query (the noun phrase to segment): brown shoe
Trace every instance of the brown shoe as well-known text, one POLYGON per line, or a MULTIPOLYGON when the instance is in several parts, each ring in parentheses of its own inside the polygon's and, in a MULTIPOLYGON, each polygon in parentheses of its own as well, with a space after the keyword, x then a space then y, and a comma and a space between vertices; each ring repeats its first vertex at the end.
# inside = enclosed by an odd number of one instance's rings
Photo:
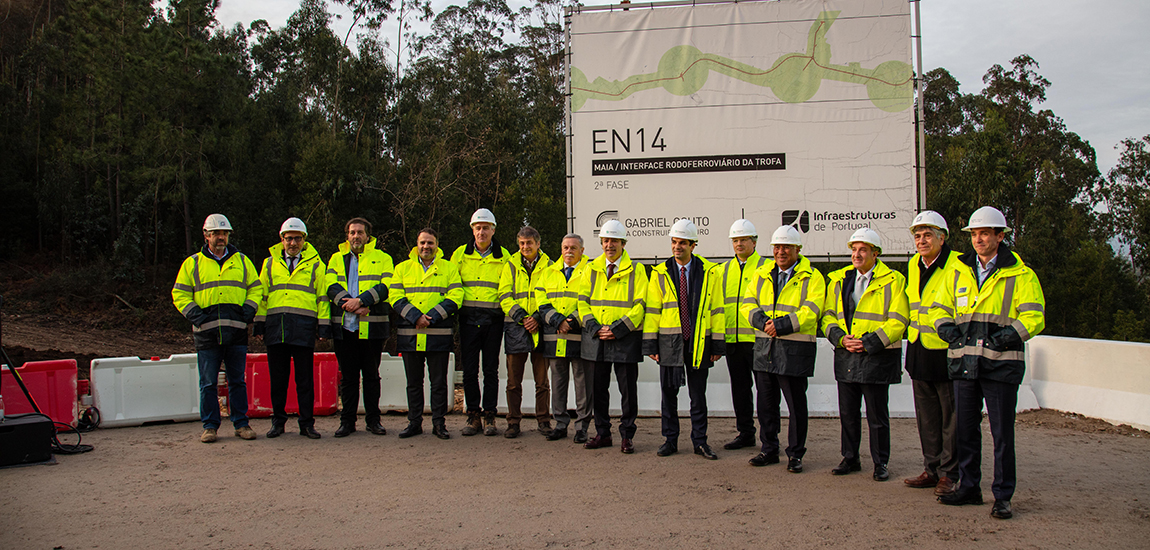
POLYGON ((213 428, 204 429, 204 430, 199 440, 203 443, 211 443, 217 441, 217 429, 213 428))
POLYGON ((495 425, 495 412, 485 412, 483 418, 483 424, 484 428, 483 432, 485 436, 494 436, 498 434, 498 431, 495 425))
POLYGON ((939 482, 939 478, 936 476, 924 471, 918 477, 904 479, 904 482, 907 486, 915 488, 926 488, 935 487, 939 482))
POLYGON ((483 425, 478 412, 470 412, 466 414, 468 415, 467 422, 461 433, 464 436, 471 436, 479 434, 483 431, 483 425))
POLYGON ((940 496, 952 494, 954 493, 957 487, 956 483, 948 477, 944 476, 939 479, 934 491, 936 496, 940 496))
POLYGON ((520 424, 509 424, 507 429, 505 430, 504 437, 509 439, 517 437, 520 433, 520 424))
POLYGON ((235 429, 235 436, 240 438, 244 440, 255 440, 257 436, 253 429, 249 426, 244 426, 239 428, 235 429))
POLYGON ((552 427, 550 421, 538 422, 538 429, 539 433, 545 437, 551 436, 552 431, 552 427))

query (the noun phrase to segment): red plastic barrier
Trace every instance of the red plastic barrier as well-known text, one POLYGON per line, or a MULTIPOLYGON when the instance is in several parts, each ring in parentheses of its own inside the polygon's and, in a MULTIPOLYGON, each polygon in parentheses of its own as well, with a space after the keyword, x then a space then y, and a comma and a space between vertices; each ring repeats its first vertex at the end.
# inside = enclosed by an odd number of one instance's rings
MULTIPOLYGON (((338 379, 339 373, 338 364, 334 353, 314 353, 313 383, 315 396, 314 405, 314 414, 320 416, 331 415, 337 413, 338 395, 338 379)), ((266 354, 248 354, 245 376, 249 401, 248 416, 252 418, 266 418, 271 416, 273 412, 271 398, 270 377, 266 354)), ((288 385, 286 411, 290 414, 298 414, 299 409, 294 378, 294 363, 293 373, 288 385)))
MULTIPOLYGON (((75 426, 77 421, 77 402, 78 398, 77 381, 77 361, 73 359, 48 361, 28 362, 16 369, 28 390, 43 412, 55 421, 75 426)), ((6 366, 0 374, 1 379, 0 394, 4 396, 5 414, 10 415, 35 412, 33 407, 6 366)))

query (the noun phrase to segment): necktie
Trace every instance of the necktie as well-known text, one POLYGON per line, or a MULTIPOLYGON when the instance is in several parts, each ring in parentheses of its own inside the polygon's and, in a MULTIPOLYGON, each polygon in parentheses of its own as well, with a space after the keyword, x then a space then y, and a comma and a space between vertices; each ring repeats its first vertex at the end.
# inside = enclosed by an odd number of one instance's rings
POLYGON ((564 275, 566 280, 569 281, 572 273, 573 271, 573 267, 565 267, 563 270, 564 275))
POLYGON ((686 267, 680 267, 679 291, 678 304, 683 338, 688 341, 691 341, 692 329, 689 294, 687 282, 686 267))
POLYGON ((855 289, 852 295, 852 299, 854 303, 854 307, 857 308, 859 302, 867 286, 868 281, 866 276, 860 275, 856 277, 855 283, 855 289))
POLYGON ((778 288, 780 292, 787 282, 788 280, 787 272, 781 271, 778 276, 778 288))
POLYGON ((608 264, 607 273, 608 279, 612 278, 615 272, 616 266, 613 264, 608 264))
POLYGON ((289 273, 294 271, 294 267, 295 267, 297 261, 297 257, 295 256, 290 256, 288 259, 288 267, 289 273))

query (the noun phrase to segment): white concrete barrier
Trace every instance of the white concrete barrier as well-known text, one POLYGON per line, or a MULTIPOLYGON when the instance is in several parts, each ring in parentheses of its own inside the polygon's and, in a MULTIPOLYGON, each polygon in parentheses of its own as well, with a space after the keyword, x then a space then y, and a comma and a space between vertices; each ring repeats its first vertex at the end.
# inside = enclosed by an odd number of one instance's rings
POLYGON ((1143 430, 1150 430, 1150 344, 1045 336, 1038 336, 1028 342, 1028 379, 1040 406, 1099 418, 1115 424, 1127 424, 1143 430))
POLYGON ((191 421, 200 419, 199 407, 198 370, 197 355, 193 353, 173 355, 165 359, 151 360, 142 360, 136 357, 94 359, 91 364, 90 378, 94 405, 101 413, 101 427, 135 426, 154 421, 191 421))

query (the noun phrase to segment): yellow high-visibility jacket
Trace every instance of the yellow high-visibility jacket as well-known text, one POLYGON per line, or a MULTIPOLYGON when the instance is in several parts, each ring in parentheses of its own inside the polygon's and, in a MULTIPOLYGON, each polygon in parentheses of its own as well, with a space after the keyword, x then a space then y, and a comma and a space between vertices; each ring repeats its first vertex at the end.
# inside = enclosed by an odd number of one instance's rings
POLYGON ((416 246, 409 254, 409 259, 401 263, 396 267, 390 290, 391 303, 399 316, 397 346, 398 351, 450 352, 454 350, 453 327, 453 316, 459 308, 459 303, 463 301, 464 291, 458 270, 454 264, 443 259, 442 251, 438 249, 436 258, 430 267, 424 271, 416 246), (425 314, 431 318, 431 324, 425 328, 416 328, 417 321, 425 314))
POLYGON ((457 266, 463 284, 464 294, 463 301, 460 305, 459 320, 461 324, 482 325, 502 323, 505 315, 500 305, 498 295, 499 284, 503 269, 510 257, 508 251, 500 245, 494 238, 490 246, 491 253, 484 257, 476 251, 474 242, 458 247, 451 256, 450 261, 457 266))
POLYGON ((259 277, 265 292, 255 319, 257 333, 262 333, 266 345, 287 344, 314 348, 316 338, 330 338, 330 306, 327 294, 326 268, 316 249, 309 243, 305 242, 300 253, 300 259, 294 270, 290 272, 284 259, 282 242, 269 248, 269 257, 265 260, 259 277))
POLYGON ((187 258, 181 266, 172 290, 173 305, 193 324, 195 346, 197 350, 208 349, 219 346, 244 345, 248 343, 247 325, 253 321, 263 294, 257 271, 250 259, 229 244, 222 260, 216 260, 205 245, 201 251, 187 258))
POLYGON ((848 309, 849 296, 853 293, 858 272, 852 265, 829 274, 822 320, 823 332, 835 348, 835 376, 837 381, 870 384, 895 384, 901 381, 902 340, 908 321, 909 312, 905 277, 878 260, 873 268, 871 279, 855 307, 848 309), (842 342, 847 335, 861 339, 865 353, 853 353, 843 347, 842 342))
POLYGON ((734 258, 724 264, 722 275, 724 294, 725 341, 729 343, 753 343, 755 339, 755 333, 746 317, 738 314, 744 292, 756 272, 768 259, 759 255, 757 251, 750 255, 744 265, 740 266, 738 258, 734 258))
POLYGON ((923 287, 920 277, 921 254, 915 254, 908 265, 907 282, 907 296, 910 309, 909 324, 907 328, 907 340, 912 343, 921 340, 923 348, 939 350, 948 348, 947 343, 938 337, 933 325, 929 321, 929 310, 934 301, 934 295, 948 278, 947 274, 953 271, 959 262, 959 253, 946 247, 934 261, 939 264, 923 287))
MULTIPOLYGON (((390 255, 376 248, 377 240, 373 237, 364 247, 364 251, 358 255, 357 269, 358 281, 358 296, 363 306, 369 307, 369 313, 359 317, 358 332, 358 339, 386 339, 390 337, 388 289, 393 276, 394 266, 390 255)), ((352 298, 347 288, 347 263, 353 254, 347 241, 340 244, 338 252, 332 255, 327 264, 327 274, 329 285, 326 293, 331 301, 331 319, 333 338, 343 339, 344 317, 355 315, 342 309, 343 303, 352 298)))
POLYGON ((792 275, 781 289, 775 289, 778 271, 774 260, 768 260, 756 271, 744 292, 740 313, 754 328, 756 336, 752 369, 780 375, 811 377, 815 371, 816 335, 826 287, 823 275, 813 267, 805 256, 800 255, 793 269, 792 275), (763 331, 767 320, 774 320, 777 337, 773 338, 763 331))
POLYGON ((525 269, 521 252, 514 253, 505 265, 500 279, 499 294, 500 305, 506 316, 504 326, 504 352, 508 354, 529 352, 536 348, 540 340, 540 331, 532 334, 523 327, 523 320, 532 315, 539 323, 542 319, 538 313, 538 305, 534 290, 543 278, 545 269, 550 266, 550 258, 539 250, 536 264, 530 276, 525 269))
POLYGON ((981 378, 1020 385, 1025 371, 1024 342, 1041 333, 1045 326, 1045 298, 1037 276, 1017 255, 1004 245, 999 245, 995 267, 980 288, 977 283, 978 255, 972 252, 961 255, 958 264, 935 294, 935 300, 929 311, 930 319, 940 338, 949 343, 948 358, 950 379, 971 380, 981 378))
POLYGON ((589 262, 587 256, 583 256, 573 268, 569 281, 563 274, 563 270, 566 266, 560 261, 553 262, 544 272, 540 284, 534 290, 539 313, 543 320, 543 352, 546 357, 571 358, 580 358, 581 331, 578 316, 578 293, 586 273, 589 262), (569 332, 561 335, 558 330, 564 320, 568 322, 569 332))
MULTIPOLYGON (((679 266, 673 257, 654 267, 647 289, 643 341, 643 354, 648 355, 657 355, 660 366, 685 366, 683 328, 679 306, 679 266)), ((692 330, 690 368, 708 368, 713 365, 711 355, 723 355, 725 351, 725 328, 721 266, 698 256, 693 256, 688 275, 689 295, 694 295, 689 306, 691 310, 692 330)))
POLYGON ((607 278, 606 254, 601 255, 590 263, 580 288, 578 312, 583 329, 580 351, 583 359, 602 362, 623 363, 641 362, 642 358, 642 325, 645 315, 644 301, 648 282, 646 270, 641 264, 632 262, 625 249, 617 262, 618 268, 611 278, 607 278), (600 340, 597 333, 602 326, 609 326, 616 339, 610 340, 600 340))

